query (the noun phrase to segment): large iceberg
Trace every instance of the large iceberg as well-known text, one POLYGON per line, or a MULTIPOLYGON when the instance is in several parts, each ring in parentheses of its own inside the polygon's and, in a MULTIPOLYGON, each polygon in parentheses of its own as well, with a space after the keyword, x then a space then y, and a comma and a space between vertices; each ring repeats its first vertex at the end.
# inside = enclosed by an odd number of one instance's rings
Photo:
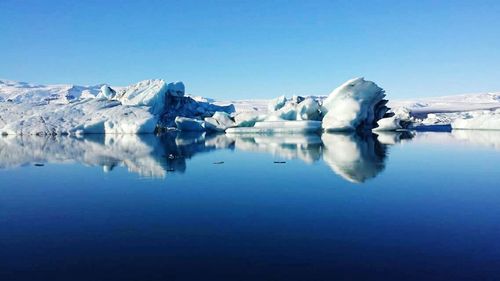
MULTIPOLYGON (((383 118, 388 118, 394 115, 386 105, 384 90, 371 81, 367 81, 362 78, 355 78, 346 82, 336 89, 325 99, 314 97, 305 97, 295 96, 288 100, 284 95, 272 100, 268 104, 266 114, 252 113, 246 112, 235 117, 236 128, 230 128, 225 132, 234 133, 282 133, 315 132, 322 128, 326 131, 344 131, 369 130, 378 127, 377 121, 383 118)), ((385 120, 382 125, 387 129, 399 128, 399 120, 385 120)))
POLYGON ((347 81, 332 92, 323 102, 321 110, 324 115, 322 122, 323 129, 327 131, 350 131, 360 129, 371 129, 377 126, 376 122, 383 117, 389 117, 385 115, 389 109, 386 105, 387 100, 384 100, 385 95, 383 89, 379 87, 373 82, 364 80, 364 78, 356 78, 347 81))
POLYGON ((185 85, 181 82, 167 83, 163 80, 146 80, 130 86, 114 89, 106 85, 87 87, 67 85, 44 86, 0 80, 0 134, 35 135, 45 135, 68 134, 72 135, 104 133, 111 134, 123 134, 152 133, 159 130, 175 126, 175 118, 179 116, 200 120, 206 117, 212 117, 217 111, 232 113, 234 109, 233 105, 222 106, 196 100, 185 95, 185 85))

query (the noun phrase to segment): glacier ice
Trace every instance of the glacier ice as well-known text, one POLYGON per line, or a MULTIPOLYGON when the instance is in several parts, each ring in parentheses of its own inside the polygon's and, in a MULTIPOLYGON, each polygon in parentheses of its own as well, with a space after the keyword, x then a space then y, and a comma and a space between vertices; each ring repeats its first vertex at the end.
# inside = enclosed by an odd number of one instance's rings
MULTIPOLYGON (((342 131, 369 130, 378 126, 377 121, 385 117, 391 117, 395 113, 390 113, 386 103, 384 91, 374 83, 363 78, 356 78, 347 81, 335 90, 324 100, 320 98, 293 96, 290 100, 283 96, 278 97, 270 101, 267 107, 267 115, 255 113, 235 117, 237 128, 231 128, 226 131, 232 133, 269 133, 288 132, 293 133, 318 131, 317 124, 326 131, 342 131), (238 127, 250 127, 240 129, 238 127)), ((387 120, 380 122, 387 129, 397 127, 395 123, 401 124, 400 120, 387 120)))
POLYGON ((214 131, 218 131, 223 132, 228 128, 236 126, 235 125, 235 123, 232 119, 228 113, 224 112, 217 111, 211 116, 213 117, 206 117, 205 119, 206 129, 214 131))
POLYGON ((282 108, 285 104, 287 100, 285 96, 283 95, 282 95, 270 101, 268 105, 268 111, 271 112, 276 111, 282 108))
POLYGON ((110 100, 114 99, 116 95, 116 91, 114 90, 110 87, 106 85, 103 85, 100 89, 100 91, 96 98, 101 99, 106 99, 110 100))
POLYGON ((6 80, 0 80, 0 102, 9 102, 14 104, 23 103, 27 103, 41 105, 50 103, 61 104, 65 104, 82 99, 95 97, 99 92, 102 85, 88 86, 79 86, 66 84, 45 86, 47 85, 40 85, 23 82, 18 82, 6 80))
POLYGON ((117 94, 117 98, 123 105, 140 106, 146 106, 150 108, 151 113, 156 114, 160 114, 165 109, 166 95, 168 89, 165 81, 159 79, 157 80, 148 80, 142 81, 138 83, 127 87, 117 94))
POLYGON ((388 100, 384 100, 385 95, 384 90, 371 81, 365 81, 364 78, 356 78, 347 81, 332 92, 323 102, 321 109, 324 116, 322 122, 323 129, 327 131, 345 131, 361 129, 370 129, 376 126, 376 122, 380 119, 384 117, 388 109, 385 105, 388 100))
POLYGON ((296 111, 297 111, 296 116, 297 120, 321 120, 321 112, 319 102, 314 99, 310 97, 308 97, 299 103, 298 103, 296 111))
POLYGON ((146 80, 129 86, 114 89, 106 85, 87 87, 68 85, 43 86, 11 81, 0 80, 0 134, 20 134, 24 135, 33 134, 45 135, 66 134, 87 134, 106 133, 110 134, 133 133, 151 133, 164 128, 175 126, 175 117, 180 116, 201 120, 205 117, 211 117, 217 111, 232 113, 235 107, 231 105, 216 105, 206 102, 198 102, 189 96, 185 96, 185 85, 181 82, 167 83, 163 80, 146 80))
POLYGON ((257 112, 239 112, 237 113, 236 113, 234 118, 235 120, 235 126, 238 127, 252 127, 254 126, 256 122, 265 120, 266 115, 260 114, 257 112))
POLYGON ((176 123, 178 129, 182 131, 204 131, 206 130, 206 126, 204 121, 192 118, 182 117, 176 117, 175 120, 175 125, 176 123))
POLYGON ((467 112, 461 114, 451 122, 452 129, 469 129, 492 130, 500 130, 500 108, 495 110, 487 110, 467 112))
POLYGON ((389 117, 383 118, 377 121, 377 127, 373 129, 376 131, 394 131, 398 130, 407 129, 411 124, 415 120, 411 116, 410 110, 404 107, 400 107, 394 111, 394 115, 389 117))
POLYGON ((176 97, 184 97, 185 93, 185 86, 182 81, 178 81, 176 82, 168 83, 167 88, 168 95, 176 97))

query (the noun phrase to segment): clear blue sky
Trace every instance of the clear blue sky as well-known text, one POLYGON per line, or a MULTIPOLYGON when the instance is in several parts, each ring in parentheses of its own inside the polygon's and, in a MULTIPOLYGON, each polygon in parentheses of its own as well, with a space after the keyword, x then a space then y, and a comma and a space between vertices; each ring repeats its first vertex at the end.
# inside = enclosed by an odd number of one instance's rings
POLYGON ((297 94, 326 94, 348 78, 363 76, 380 84, 392 98, 399 98, 500 90, 500 1, 269 1, 115 1, 45 1, 0 0, 0 77, 13 80, 41 83, 59 83, 128 85, 144 79, 162 78, 168 81, 180 80, 186 82, 188 93, 218 98, 255 98, 297 94))

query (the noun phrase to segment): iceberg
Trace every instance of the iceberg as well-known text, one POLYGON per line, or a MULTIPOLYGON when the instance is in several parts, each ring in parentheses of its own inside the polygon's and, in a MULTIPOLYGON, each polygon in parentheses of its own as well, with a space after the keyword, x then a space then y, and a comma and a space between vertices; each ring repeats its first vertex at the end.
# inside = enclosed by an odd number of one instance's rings
MULTIPOLYGON (((204 117, 212 117, 217 111, 230 113, 234 112, 234 105, 215 105, 207 102, 197 101, 185 95, 185 87, 182 82, 168 83, 160 79, 143 81, 129 86, 114 89, 106 85, 88 87, 67 85, 46 86, 0 80, 0 134, 35 135, 52 135, 67 134, 71 135, 90 134, 124 134, 153 133, 176 125, 175 118, 181 116, 198 120, 204 117)), ((221 119, 221 113, 217 113, 215 120, 221 119)), ((186 126, 182 127, 191 130, 195 127, 186 126)), ((228 125, 227 120, 223 120, 228 125)))
POLYGON ((377 127, 373 131, 391 131, 402 130, 406 129, 411 125, 414 120, 411 116, 410 110, 404 107, 402 107, 395 110, 393 116, 389 117, 383 118, 377 121, 377 127))
POLYGON ((321 120, 321 111, 319 103, 314 99, 310 97, 307 97, 297 105, 297 110, 296 116, 297 120, 321 120))
POLYGON ((256 112, 240 112, 236 114, 234 118, 235 120, 235 126, 238 127, 252 127, 254 126, 256 122, 265 120, 266 115, 263 115, 256 112))
POLYGON ((182 131, 205 131, 206 127, 205 122, 197 119, 184 117, 176 117, 175 120, 175 125, 176 123, 178 129, 182 131))
POLYGON ((211 116, 213 117, 206 117, 205 120, 206 128, 209 130, 223 132, 228 128, 235 126, 235 122, 232 119, 228 113, 224 112, 217 111, 211 116))
POLYGON ((280 109, 286 104, 287 100, 285 96, 283 95, 282 95, 270 101, 268 105, 268 112, 272 112, 276 111, 280 109))
POLYGON ((362 78, 355 78, 346 82, 336 89, 325 99, 314 97, 307 97, 293 96, 290 100, 283 96, 278 97, 270 101, 267 107, 267 114, 262 114, 258 112, 239 114, 235 116, 236 128, 230 128, 225 131, 231 133, 284 133, 315 132, 322 128, 326 131, 341 131, 370 130, 381 125, 386 130, 390 130, 403 128, 403 122, 402 118, 394 119, 387 119, 378 124, 376 122, 383 118, 388 118, 394 115, 386 105, 384 90, 377 86, 374 82, 366 81, 362 78))
POLYGON ((491 130, 500 130, 500 108, 495 110, 486 110, 480 111, 466 112, 461 114, 451 122, 451 127, 454 129, 468 129, 491 130))
POLYGON ((377 126, 376 122, 380 119, 386 116, 387 111, 390 110, 386 106, 387 100, 384 100, 385 95, 383 89, 379 87, 373 82, 364 80, 364 78, 356 78, 347 81, 332 92, 324 101, 322 105, 321 110, 324 116, 322 122, 322 128, 327 131, 351 131, 359 129, 371 129, 377 126))
POLYGON ((167 90, 168 90, 167 85, 164 80, 157 79, 159 80, 148 80, 142 81, 136 84, 129 86, 124 89, 117 95, 117 99, 124 105, 137 106, 145 106, 150 108, 151 113, 156 114, 162 113, 166 106, 165 106, 167 90))

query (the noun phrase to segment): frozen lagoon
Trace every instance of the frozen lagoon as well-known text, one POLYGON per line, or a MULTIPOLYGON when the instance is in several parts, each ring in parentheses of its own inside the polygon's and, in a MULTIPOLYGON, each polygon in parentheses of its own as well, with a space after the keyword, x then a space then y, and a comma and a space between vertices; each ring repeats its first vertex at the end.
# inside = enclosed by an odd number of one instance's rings
POLYGON ((118 279, 122 280, 265 279, 318 280, 328 279, 411 280, 491 279, 499 275, 500 195, 500 132, 455 130, 451 133, 424 133, 408 134, 379 132, 375 135, 338 134, 308 135, 208 135, 204 133, 155 136, 149 135, 90 135, 83 138, 59 137, 8 136, 0 138, 0 271, 5 280, 63 279, 74 280, 118 279))

